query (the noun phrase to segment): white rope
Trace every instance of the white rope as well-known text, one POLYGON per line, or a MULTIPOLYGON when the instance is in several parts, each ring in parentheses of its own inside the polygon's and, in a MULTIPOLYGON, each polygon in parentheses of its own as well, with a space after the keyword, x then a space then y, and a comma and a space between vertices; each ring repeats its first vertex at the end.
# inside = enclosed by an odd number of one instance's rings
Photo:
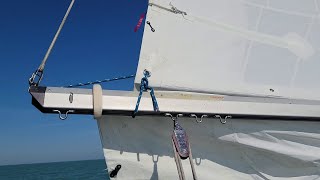
POLYGON ((173 149, 174 153, 174 157, 176 164, 179 177, 179 180, 185 180, 185 177, 181 161, 180 157, 175 146, 173 139, 172 140, 173 149))
POLYGON ((191 149, 191 145, 189 143, 189 154, 190 152, 189 156, 189 160, 192 172, 193 178, 195 180, 197 180, 198 179, 196 173, 193 161, 193 158, 191 149))
POLYGON ((39 71, 43 71, 47 60, 56 42, 57 38, 58 38, 61 31, 63 27, 74 4, 75 0, 72 0, 64 17, 54 37, 46 53, 44 58, 43 59, 41 64, 40 65, 38 69, 39 71))
MULTIPOLYGON (((179 180, 184 180, 186 179, 185 176, 183 168, 181 161, 180 155, 179 155, 175 146, 174 140, 172 138, 172 144, 174 153, 174 157, 176 164, 179 177, 179 180)), ((192 172, 193 178, 193 180, 197 180, 198 179, 196 173, 194 165, 193 160, 190 144, 189 145, 189 157, 188 157, 190 164, 192 172)))

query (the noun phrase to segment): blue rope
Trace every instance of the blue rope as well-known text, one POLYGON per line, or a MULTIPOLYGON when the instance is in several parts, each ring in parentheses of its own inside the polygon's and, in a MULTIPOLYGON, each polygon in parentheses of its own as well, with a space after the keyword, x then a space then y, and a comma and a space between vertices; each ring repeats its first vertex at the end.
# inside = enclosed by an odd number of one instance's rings
POLYGON ((151 77, 150 72, 145 70, 144 73, 144 77, 141 79, 140 90, 136 105, 135 109, 132 116, 134 118, 138 112, 139 107, 141 99, 143 92, 147 92, 148 90, 150 91, 150 95, 152 99, 154 111, 158 112, 159 110, 158 104, 154 93, 154 89, 153 88, 149 86, 148 77, 151 77))
POLYGON ((127 76, 123 76, 110 79, 99 80, 91 82, 83 83, 79 83, 74 85, 64 86, 66 88, 70 88, 84 86, 96 84, 100 84, 101 83, 114 81, 126 79, 133 78, 135 77, 135 74, 132 75, 127 76))

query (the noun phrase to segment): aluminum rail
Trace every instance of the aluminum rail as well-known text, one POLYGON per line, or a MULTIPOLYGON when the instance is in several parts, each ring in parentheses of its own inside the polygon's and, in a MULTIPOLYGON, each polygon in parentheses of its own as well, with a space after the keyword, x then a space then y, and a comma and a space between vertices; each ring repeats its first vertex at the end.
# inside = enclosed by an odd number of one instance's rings
MULTIPOLYGON (((145 95, 141 100, 138 115, 163 115, 166 113, 176 114, 181 113, 187 115, 194 114, 200 117, 203 115, 220 115, 231 116, 234 118, 248 118, 296 120, 313 120, 320 121, 320 101, 273 98, 245 97, 237 96, 227 96, 195 93, 159 91, 155 93, 160 108, 160 112, 154 112, 150 96, 145 95)), ((93 114, 93 97, 91 89, 69 88, 43 87, 31 86, 29 91, 32 96, 32 104, 44 113, 56 113, 60 112, 64 113, 68 112, 74 114, 93 114)), ((132 91, 117 91, 103 90, 103 114, 126 115, 131 116, 136 104, 138 92, 132 91)))

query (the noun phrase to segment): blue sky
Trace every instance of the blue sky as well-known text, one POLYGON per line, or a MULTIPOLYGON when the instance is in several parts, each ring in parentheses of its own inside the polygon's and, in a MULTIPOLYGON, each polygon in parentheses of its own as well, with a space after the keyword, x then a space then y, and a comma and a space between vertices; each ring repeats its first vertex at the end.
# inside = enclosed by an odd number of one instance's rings
MULTIPOLYGON (((18 1, 2 0, 0 8, 0 81, 1 85, 0 92, 1 96, 0 107, 1 118, 0 133, 0 165, 74 160, 103 158, 101 146, 96 121, 89 115, 84 116, 72 115, 65 121, 60 121, 56 115, 43 114, 31 105, 31 97, 28 93, 28 79, 33 71, 38 67, 52 39, 69 4, 70 0, 60 0, 48 1, 38 0, 18 1)), ((143 26, 135 33, 134 28, 138 21, 141 14, 147 11, 147 1, 143 0, 77 0, 66 24, 47 63, 42 85, 51 86, 62 86, 77 83, 132 74, 136 72, 143 30, 143 26)), ((103 84, 104 89, 132 90, 133 86, 133 79, 103 84)))

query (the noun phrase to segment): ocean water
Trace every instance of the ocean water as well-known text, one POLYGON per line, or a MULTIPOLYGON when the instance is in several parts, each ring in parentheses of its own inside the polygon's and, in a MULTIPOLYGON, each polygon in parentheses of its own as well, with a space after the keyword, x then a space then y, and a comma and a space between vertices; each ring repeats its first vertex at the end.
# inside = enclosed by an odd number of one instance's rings
POLYGON ((105 160, 86 160, 84 161, 61 162, 51 163, 32 164, 18 165, 0 166, 0 180, 42 180, 61 179, 65 179, 67 180, 72 179, 95 180, 104 180, 109 179, 107 175, 105 160))

